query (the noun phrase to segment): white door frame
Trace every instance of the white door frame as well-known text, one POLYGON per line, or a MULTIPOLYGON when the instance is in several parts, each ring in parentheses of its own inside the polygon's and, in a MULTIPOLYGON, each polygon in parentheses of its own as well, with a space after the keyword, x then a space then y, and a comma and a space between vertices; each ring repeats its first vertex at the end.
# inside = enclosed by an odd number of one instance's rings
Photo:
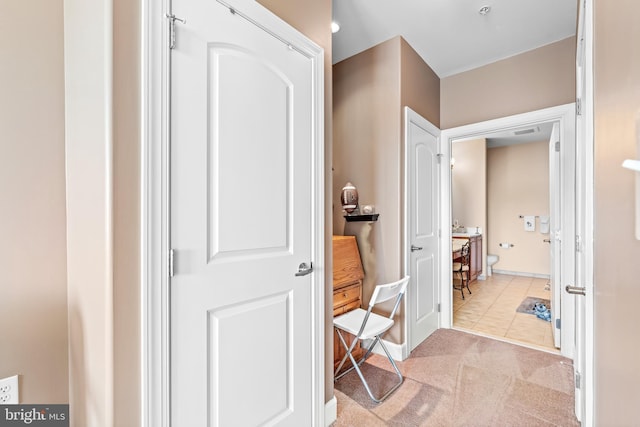
MULTIPOLYGON (((168 43, 169 21, 163 17, 170 12, 170 0, 142 0, 141 130, 142 150, 141 155, 141 323, 141 372, 142 394, 141 399, 142 425, 146 427, 168 427, 170 423, 170 339, 169 316, 170 312, 169 273, 169 180, 170 172, 169 149, 169 89, 170 51, 168 43)), ((313 419, 315 425, 324 425, 325 406, 324 397, 324 350, 325 346, 324 325, 324 279, 325 273, 324 248, 324 56, 322 49, 254 0, 217 0, 223 5, 234 8, 241 16, 248 17, 255 24, 264 28, 275 37, 287 42, 313 62, 313 143, 312 152, 314 168, 312 180, 315 191, 313 198, 313 222, 312 250, 314 261, 314 272, 312 281, 313 317, 313 371, 311 380, 313 389, 313 419)))
POLYGON ((577 181, 578 199, 576 209, 580 224, 576 234, 580 236, 580 250, 576 286, 585 288, 586 295, 578 298, 584 298, 584 313, 582 319, 583 334, 582 352, 577 357, 578 369, 582 369, 580 394, 576 393, 576 414, 584 427, 594 426, 595 383, 594 378, 594 342, 593 338, 594 324, 594 188, 594 108, 593 43, 593 0, 586 0, 579 5, 578 43, 577 72, 577 94, 581 103, 581 117, 577 122, 577 181), (584 73, 580 73, 582 66, 584 73))
MULTIPOLYGON (((441 135, 441 151, 445 162, 451 162, 451 142, 458 139, 479 137, 493 132, 542 123, 559 121, 562 142, 561 147, 561 172, 565 186, 562 190, 564 194, 574 194, 575 164, 575 103, 563 105, 444 130, 441 135)), ((566 285, 573 285, 575 258, 574 254, 575 224, 575 197, 563 199, 561 245, 563 268, 559 284, 563 290, 566 285)), ((441 254, 451 254, 451 177, 449 168, 441 168, 441 191, 440 222, 442 231, 441 254)), ((445 328, 451 328, 453 324, 452 317, 451 257, 442 255, 441 260, 441 290, 440 294, 442 299, 441 326, 445 328)), ((574 316, 574 306, 572 298, 563 292, 561 311, 562 320, 561 337, 561 353, 566 357, 573 358, 574 350, 573 322, 574 316)))

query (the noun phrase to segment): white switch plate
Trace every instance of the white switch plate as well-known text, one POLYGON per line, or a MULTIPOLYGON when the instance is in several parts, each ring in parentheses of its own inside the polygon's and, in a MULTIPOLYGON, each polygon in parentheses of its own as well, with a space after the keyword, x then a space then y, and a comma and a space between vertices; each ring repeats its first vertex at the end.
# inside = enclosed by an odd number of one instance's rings
POLYGON ((15 376, 5 378, 0 380, 0 404, 19 404, 19 386, 18 375, 13 375, 15 376))

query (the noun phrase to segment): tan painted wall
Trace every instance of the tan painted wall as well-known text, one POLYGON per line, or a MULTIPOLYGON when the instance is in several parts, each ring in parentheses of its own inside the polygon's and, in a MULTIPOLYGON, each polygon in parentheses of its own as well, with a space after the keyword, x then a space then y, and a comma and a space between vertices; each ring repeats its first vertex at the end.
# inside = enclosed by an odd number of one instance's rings
POLYGON ((438 128, 440 127, 440 79, 436 74, 429 66, 405 40, 401 38, 401 75, 400 79, 401 89, 401 107, 408 106, 413 110, 429 121, 438 128))
POLYGON ((331 171, 332 163, 333 138, 332 131, 333 124, 332 105, 333 94, 332 85, 332 37, 330 29, 332 0, 304 0, 292 2, 284 2, 276 0, 257 0, 263 5, 304 34, 324 49, 325 119, 325 250, 325 302, 327 300, 325 316, 325 402, 333 398, 333 315, 331 303, 332 299, 332 247, 333 212, 332 214, 332 175, 331 171))
POLYGON ((637 425, 640 418, 640 372, 637 361, 640 350, 640 336, 637 325, 640 325, 640 311, 637 303, 640 299, 640 281, 635 267, 640 259, 640 242, 634 238, 634 182, 638 174, 620 167, 625 158, 640 158, 640 57, 638 53, 640 3, 634 0, 609 1, 595 0, 595 52, 594 56, 595 94, 595 254, 594 302, 595 344, 595 425, 620 426, 637 425))
POLYGON ((467 227, 480 227, 484 235, 482 244, 483 248, 483 264, 486 260, 487 246, 487 157, 486 140, 483 138, 474 140, 456 141, 452 144, 452 156, 455 160, 455 165, 451 171, 452 183, 452 192, 451 199, 453 219, 458 219, 460 225, 467 227))
POLYGON ((400 255, 399 251, 400 237, 400 211, 399 207, 400 179, 400 38, 397 37, 333 65, 333 233, 339 235, 345 234, 345 222, 340 201, 340 193, 343 186, 349 181, 357 187, 361 204, 374 204, 381 218, 375 225, 380 244, 386 249, 383 257, 381 253, 373 254, 375 271, 366 271, 368 288, 378 280, 385 280, 400 274, 400 255))
POLYGON ((477 139, 476 140, 456 141, 452 144, 452 156, 455 160, 455 166, 451 169, 452 183, 452 218, 458 219, 460 225, 468 227, 485 227, 486 219, 486 139, 477 139))
MULTIPOLYGON (((439 124, 439 81, 433 72, 401 37, 396 37, 335 64, 333 70, 334 85, 333 124, 334 137, 333 174, 333 229, 335 234, 357 235, 365 272, 363 302, 367 304, 375 285, 397 279, 402 274, 403 192, 403 164, 404 160, 402 108, 406 105, 423 114, 433 123, 439 124), (360 205, 373 204, 380 215, 377 223, 346 223, 343 217, 340 200, 341 189, 349 180, 358 188, 360 205)), ((402 320, 390 331, 389 340, 402 343, 402 320)))
POLYGON ((334 124, 333 133, 334 144, 333 159, 333 234, 357 236, 365 274, 363 290, 363 303, 367 304, 375 285, 399 278, 401 265, 401 166, 400 51, 400 38, 397 37, 333 65, 334 102, 333 107, 334 124), (343 217, 340 199, 341 188, 349 181, 358 189, 360 205, 373 204, 380 215, 378 221, 372 225, 365 223, 346 223, 343 217))
POLYGON ((127 0, 114 0, 113 17, 117 29, 113 35, 113 53, 114 57, 113 82, 113 217, 113 323, 114 342, 113 367, 114 373, 113 395, 114 426, 134 425, 141 419, 140 382, 141 371, 140 276, 140 153, 141 129, 140 108, 140 29, 138 24, 141 15, 139 2, 127 0))
POLYGON ((575 102, 575 36, 555 43, 481 67, 441 79, 441 128, 445 129, 550 107, 575 102))
POLYGON ((549 244, 542 241, 550 236, 540 233, 540 222, 536 219, 536 232, 524 231, 524 220, 519 218, 519 215, 549 215, 549 155, 548 142, 538 142, 487 149, 487 204, 488 220, 487 229, 488 253, 499 255, 500 260, 492 267, 496 270, 544 275, 549 275, 549 244), (499 248, 500 242, 513 243, 513 247, 509 249, 499 248))
POLYGON ((0 378, 20 374, 20 403, 67 403, 69 399, 68 375, 66 268, 66 234, 64 133, 63 0, 9 0, 2 3, 0 18, 0 51, 3 57, 0 69, 0 191, 3 203, 0 212, 0 268, 2 275, 0 288, 0 378))
POLYGON ((67 201, 67 248, 70 372, 70 417, 72 426, 84 426, 113 425, 113 412, 113 252, 111 158, 112 143, 111 68, 111 22, 106 12, 112 5, 111 0, 64 0, 65 56, 65 86, 67 201))

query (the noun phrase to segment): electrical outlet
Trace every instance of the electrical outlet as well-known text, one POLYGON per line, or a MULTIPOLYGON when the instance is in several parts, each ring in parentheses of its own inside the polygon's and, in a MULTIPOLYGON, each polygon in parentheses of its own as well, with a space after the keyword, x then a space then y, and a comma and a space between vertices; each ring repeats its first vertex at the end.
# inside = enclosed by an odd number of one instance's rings
POLYGON ((18 375, 13 375, 15 376, 5 378, 0 380, 0 404, 19 404, 19 398, 18 375))

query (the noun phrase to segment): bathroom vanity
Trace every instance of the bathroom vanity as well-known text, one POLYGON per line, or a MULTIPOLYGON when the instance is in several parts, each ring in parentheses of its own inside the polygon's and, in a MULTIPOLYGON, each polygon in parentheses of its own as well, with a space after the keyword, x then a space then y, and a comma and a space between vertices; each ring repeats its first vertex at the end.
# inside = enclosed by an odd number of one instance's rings
POLYGON ((482 257, 482 234, 474 233, 452 233, 452 238, 457 239, 466 239, 470 241, 470 265, 469 269, 470 277, 470 282, 475 281, 482 273, 483 266, 482 257))

